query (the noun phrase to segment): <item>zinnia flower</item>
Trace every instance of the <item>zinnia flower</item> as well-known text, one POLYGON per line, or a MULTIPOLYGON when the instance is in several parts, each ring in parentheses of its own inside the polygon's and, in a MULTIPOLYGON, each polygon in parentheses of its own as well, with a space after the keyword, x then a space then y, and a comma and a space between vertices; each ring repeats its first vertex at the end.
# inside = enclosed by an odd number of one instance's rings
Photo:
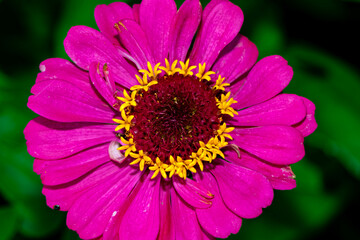
POLYGON ((48 59, 40 64, 40 70, 28 101, 28 107, 40 116, 29 122, 25 130, 29 153, 35 158, 34 171, 39 174, 44 185, 43 191, 49 207, 67 212, 67 225, 83 239, 178 239, 205 239, 224 238, 239 231, 243 218, 256 218, 273 200, 273 189, 291 189, 295 187, 295 176, 289 166, 304 157, 303 138, 315 131, 314 104, 303 97, 281 93, 293 77, 292 69, 281 56, 269 56, 256 63, 258 52, 255 45, 239 33, 243 20, 243 13, 239 7, 226 0, 212 0, 203 11, 199 0, 186 0, 178 11, 174 0, 144 0, 132 7, 120 2, 96 6, 95 17, 100 32, 85 26, 76 26, 70 29, 64 42, 65 50, 73 62, 62 59, 48 59))

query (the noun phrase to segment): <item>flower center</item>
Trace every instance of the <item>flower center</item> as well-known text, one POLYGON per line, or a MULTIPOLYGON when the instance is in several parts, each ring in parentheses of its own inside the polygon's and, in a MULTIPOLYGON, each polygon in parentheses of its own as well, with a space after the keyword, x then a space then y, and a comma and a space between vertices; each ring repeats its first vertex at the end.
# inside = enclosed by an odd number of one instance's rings
POLYGON ((196 152, 200 145, 199 141, 207 142, 214 134, 219 127, 219 110, 216 104, 214 93, 210 87, 205 82, 201 82, 195 77, 190 75, 186 76, 177 73, 171 76, 165 75, 157 79, 158 84, 151 86, 149 90, 136 97, 137 106, 131 114, 135 116, 132 121, 133 125, 130 130, 137 147, 147 153, 152 160, 158 157, 168 164, 170 155, 175 156, 179 156, 184 159, 191 155, 192 152, 196 152))
POLYGON ((216 73, 209 71, 205 72, 206 64, 199 64, 198 74, 194 75, 193 70, 197 66, 189 66, 189 59, 185 63, 180 61, 181 68, 177 67, 177 60, 170 65, 167 59, 165 59, 166 66, 160 66, 160 62, 153 67, 148 62, 148 69, 139 70, 143 77, 135 76, 140 84, 130 87, 130 94, 124 89, 124 97, 117 97, 123 103, 120 108, 122 119, 113 119, 118 125, 115 132, 125 128, 125 132, 120 139, 123 144, 118 150, 126 151, 124 156, 134 158, 130 165, 137 164, 142 172, 147 165, 149 170, 154 171, 152 179, 160 173, 164 178, 171 177, 175 174, 182 178, 186 178, 188 171, 195 173, 198 167, 203 172, 203 162, 211 162, 219 156, 224 157, 221 148, 227 145, 226 138, 232 139, 229 133, 235 128, 227 128, 222 115, 228 115, 232 117, 237 113, 230 105, 236 101, 230 97, 230 92, 225 93, 225 87, 230 84, 223 83, 224 79, 220 75, 214 84, 210 76, 216 73))

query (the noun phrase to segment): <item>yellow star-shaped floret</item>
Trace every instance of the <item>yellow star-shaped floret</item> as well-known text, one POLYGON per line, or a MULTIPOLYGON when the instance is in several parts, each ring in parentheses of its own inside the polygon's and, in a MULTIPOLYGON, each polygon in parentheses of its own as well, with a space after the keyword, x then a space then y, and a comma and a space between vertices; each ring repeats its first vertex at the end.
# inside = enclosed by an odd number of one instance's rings
POLYGON ((179 73, 185 76, 190 75, 192 76, 193 74, 192 70, 196 68, 196 66, 190 66, 189 68, 189 59, 187 59, 187 61, 185 63, 181 61, 180 60, 181 70, 180 69, 179 73))
POLYGON ((199 81, 203 80, 204 79, 208 81, 212 80, 211 79, 210 75, 215 74, 215 72, 213 71, 209 71, 205 72, 206 67, 206 63, 200 64, 199 62, 199 70, 197 74, 196 73, 196 77, 198 77, 199 81))
POLYGON ((148 91, 149 87, 158 83, 156 80, 154 80, 150 82, 148 82, 147 75, 148 74, 144 74, 142 78, 137 75, 135 75, 135 76, 140 84, 141 85, 135 85, 130 88, 130 90, 135 91, 142 90, 142 89, 146 91, 148 91))
POLYGON ((121 141, 124 145, 118 148, 118 150, 126 150, 125 153, 125 157, 127 157, 128 156, 130 152, 135 152, 136 150, 135 144, 133 138, 131 138, 128 140, 127 140, 122 137, 121 136, 121 141))
POLYGON ((158 69, 161 63, 157 63, 154 67, 154 69, 149 61, 148 63, 147 61, 147 64, 148 70, 144 69, 139 70, 139 72, 144 73, 142 74, 147 75, 154 80, 156 80, 158 75, 158 73, 159 75, 162 71, 158 69))
POLYGON ((222 78, 221 75, 219 75, 217 80, 214 86, 213 87, 214 90, 220 90, 225 91, 225 87, 230 86, 230 84, 228 83, 224 83, 222 82, 226 79, 224 78, 222 78))
POLYGON ((135 108, 136 104, 135 98, 137 91, 132 91, 130 96, 124 88, 123 95, 124 93, 124 97, 117 97, 120 101, 124 102, 120 107, 120 111, 123 111, 126 107, 130 106, 134 106, 135 108))
POLYGON ((151 164, 152 162, 151 158, 144 153, 143 150, 140 150, 139 153, 136 153, 130 152, 130 156, 136 159, 129 164, 132 165, 139 163, 139 167, 140 171, 143 171, 144 169, 145 164, 151 164))
POLYGON ((178 60, 175 60, 171 65, 170 67, 170 64, 167 58, 165 58, 165 61, 166 67, 161 66, 158 68, 166 72, 167 75, 170 76, 180 71, 180 68, 177 68, 176 66, 178 62, 178 60))
POLYGON ((123 119, 124 120, 116 119, 111 119, 115 122, 120 124, 115 128, 115 131, 117 131, 123 128, 125 128, 128 132, 129 130, 131 125, 131 121, 134 117, 133 115, 127 116, 124 110, 122 112, 121 110, 121 115, 123 119))
POLYGON ((149 167, 150 170, 154 171, 154 173, 151 178, 151 179, 155 178, 158 174, 160 171, 160 173, 164 179, 167 179, 167 175, 165 171, 168 167, 168 164, 163 163, 157 156, 156 161, 154 165, 149 167))

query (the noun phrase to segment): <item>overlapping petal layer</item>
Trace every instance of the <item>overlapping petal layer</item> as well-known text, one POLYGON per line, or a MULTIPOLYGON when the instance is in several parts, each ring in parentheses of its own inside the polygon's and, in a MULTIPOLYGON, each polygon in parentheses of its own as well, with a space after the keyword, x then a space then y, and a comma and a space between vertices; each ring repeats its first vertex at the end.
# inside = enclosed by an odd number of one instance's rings
MULTIPOLYGON (((97 6, 95 10, 95 20, 101 32, 85 26, 78 26, 71 28, 64 42, 65 50, 73 63, 63 59, 48 59, 40 64, 40 70, 28 101, 29 108, 41 116, 29 122, 24 132, 29 152, 35 158, 34 171, 39 174, 44 185, 43 192, 49 207, 68 212, 67 225, 78 233, 81 238, 110 240, 123 239, 195 240, 225 238, 239 231, 243 218, 253 218, 259 216, 263 209, 271 204, 274 194, 273 189, 287 190, 296 187, 295 176, 289 165, 298 161, 304 156, 303 139, 316 129, 315 106, 309 99, 282 92, 292 78, 293 70, 281 56, 269 56, 256 63, 259 51, 250 40, 239 34, 243 21, 243 14, 240 8, 227 0, 213 0, 202 10, 199 0, 186 0, 177 12, 174 0, 144 0, 132 7, 120 2, 97 6), (119 94, 138 84, 137 74, 143 82, 142 74, 158 63, 164 65, 165 59, 182 61, 184 67, 188 58, 191 66, 205 63, 203 71, 209 71, 210 87, 220 75, 230 87, 217 95, 231 91, 235 117, 223 116, 224 128, 216 130, 215 140, 203 144, 195 157, 207 159, 202 168, 192 165, 192 171, 186 169, 185 159, 176 163, 185 169, 186 180, 175 175, 170 180, 162 178, 160 174, 152 179, 152 174, 146 167, 141 171, 129 164, 132 158, 114 154, 117 147, 123 144, 120 140, 126 132, 116 130, 112 118, 121 115, 119 94), (201 156, 203 149, 211 149, 213 157, 201 156), (120 162, 115 156, 122 156, 120 162)), ((135 107, 139 100, 130 94, 126 100, 129 106, 135 107)), ((147 72, 146 77, 157 82, 153 73, 147 72)), ((157 162, 153 168, 160 168, 163 163, 157 162)), ((129 121, 128 126, 137 123, 129 121)), ((193 89, 190 94, 197 95, 193 89)))

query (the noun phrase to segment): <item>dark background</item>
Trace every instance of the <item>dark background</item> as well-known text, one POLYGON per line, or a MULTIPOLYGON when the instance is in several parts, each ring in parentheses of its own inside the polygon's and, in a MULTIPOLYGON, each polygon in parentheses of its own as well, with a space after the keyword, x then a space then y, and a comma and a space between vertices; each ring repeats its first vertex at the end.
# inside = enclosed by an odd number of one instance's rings
MULTIPOLYGON (((315 133, 306 139, 305 144, 307 153, 305 158, 292 166, 297 178, 297 188, 290 191, 275 191, 275 198, 272 205, 257 219, 245 220, 239 233, 228 239, 260 239, 273 240, 334 238, 339 239, 356 239, 360 237, 360 183, 360 92, 359 59, 360 0, 239 0, 233 2, 241 7, 246 17, 241 32, 252 40, 258 47, 261 57, 276 54, 283 55, 294 69, 295 74, 293 80, 285 91, 307 97, 315 103, 317 108, 316 117, 319 126, 315 133)), ((69 28, 74 25, 87 25, 96 28, 93 13, 95 5, 112 2, 107 0, 0 0, 0 180, 0 240, 15 239, 54 239, 69 240, 78 239, 76 234, 65 227, 66 214, 47 208, 44 197, 41 193, 41 183, 39 178, 32 170, 33 158, 28 155, 22 132, 28 121, 36 116, 26 106, 31 87, 34 83, 40 62, 47 58, 56 57, 66 58, 62 43, 69 28)), ((209 1, 202 1, 204 7, 209 1)), ((183 1, 177 1, 178 7, 183 1)), ((128 1, 131 5, 135 1, 128 1)))

